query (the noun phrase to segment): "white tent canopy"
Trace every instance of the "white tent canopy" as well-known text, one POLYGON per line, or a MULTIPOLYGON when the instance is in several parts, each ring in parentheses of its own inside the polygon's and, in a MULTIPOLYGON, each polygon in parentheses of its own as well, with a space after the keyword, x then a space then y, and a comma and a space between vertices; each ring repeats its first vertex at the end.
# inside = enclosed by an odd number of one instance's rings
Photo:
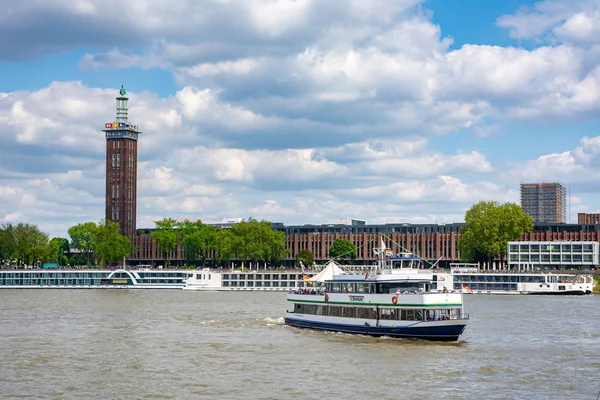
POLYGON ((332 260, 331 260, 324 266, 326 267, 317 274, 309 279, 305 280, 305 282, 317 282, 321 283, 327 280, 331 280, 334 274, 335 275, 345 274, 344 270, 343 270, 339 264, 332 260))

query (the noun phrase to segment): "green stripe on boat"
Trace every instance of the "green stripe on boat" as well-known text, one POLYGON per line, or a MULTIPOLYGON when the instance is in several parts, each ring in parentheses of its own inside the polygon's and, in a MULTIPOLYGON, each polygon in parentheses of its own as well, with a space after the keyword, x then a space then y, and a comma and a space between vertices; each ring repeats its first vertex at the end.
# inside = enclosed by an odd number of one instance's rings
POLYGON ((318 300, 307 300, 291 299, 287 299, 287 301, 295 302, 300 303, 312 303, 332 305, 358 305, 375 306, 410 307, 426 307, 449 306, 462 306, 462 303, 444 303, 422 304, 403 304, 381 303, 353 302, 341 302, 318 300))

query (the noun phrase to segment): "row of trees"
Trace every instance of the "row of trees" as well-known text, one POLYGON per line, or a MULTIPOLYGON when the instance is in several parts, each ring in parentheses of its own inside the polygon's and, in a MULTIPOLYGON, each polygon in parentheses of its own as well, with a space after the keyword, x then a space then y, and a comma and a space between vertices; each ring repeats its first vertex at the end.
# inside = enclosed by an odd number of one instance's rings
POLYGON ((217 228, 211 225, 204 224, 200 221, 187 221, 179 222, 172 219, 165 219, 156 222, 156 230, 149 234, 156 243, 168 266, 174 252, 178 247, 182 249, 184 257, 188 264, 205 264, 206 260, 211 259, 220 264, 226 264, 232 260, 239 260, 250 263, 267 262, 273 264, 278 264, 288 256, 288 250, 285 246, 285 233, 280 231, 273 231, 271 222, 265 221, 259 221, 251 218, 247 221, 243 221, 234 225, 229 229, 217 228))
POLYGON ((102 220, 100 223, 88 222, 73 226, 68 231, 71 241, 65 238, 57 237, 48 240, 48 235, 44 233, 35 225, 21 223, 15 224, 4 224, 0 229, 0 261, 6 261, 20 265, 34 265, 38 263, 56 263, 61 266, 87 263, 88 266, 92 261, 92 254, 95 262, 101 265, 113 264, 127 256, 134 250, 129 238, 120 235, 119 226, 116 222, 102 220), (71 248, 76 249, 82 252, 83 257, 73 256, 68 260, 71 248))

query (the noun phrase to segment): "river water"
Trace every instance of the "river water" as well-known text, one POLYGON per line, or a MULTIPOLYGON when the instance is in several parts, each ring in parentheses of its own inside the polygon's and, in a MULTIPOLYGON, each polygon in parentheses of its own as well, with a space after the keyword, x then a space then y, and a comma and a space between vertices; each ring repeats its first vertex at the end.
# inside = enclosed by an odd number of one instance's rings
POLYGON ((356 336, 291 328, 283 325, 285 294, 257 292, 195 292, 162 290, 0 290, 0 399, 374 399, 595 399, 600 389, 600 296, 570 297, 465 295, 465 306, 472 319, 459 343, 438 343, 356 336))

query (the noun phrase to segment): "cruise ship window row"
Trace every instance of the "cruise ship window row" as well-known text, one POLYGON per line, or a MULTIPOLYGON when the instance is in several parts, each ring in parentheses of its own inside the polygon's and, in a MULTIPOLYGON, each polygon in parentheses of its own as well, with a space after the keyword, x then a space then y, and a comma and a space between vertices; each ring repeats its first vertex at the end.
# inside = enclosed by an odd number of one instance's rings
POLYGON ((298 281, 237 281, 222 281, 222 285, 225 287, 283 287, 287 288, 290 287, 294 287, 298 285, 298 281))
POLYGON ((479 282, 502 283, 515 283, 519 282, 524 283, 541 283, 545 282, 544 276, 538 275, 491 275, 482 274, 480 275, 454 275, 454 281, 466 283, 471 282, 479 282))
POLYGON ((301 274, 223 274, 223 280, 303 280, 303 275, 301 274))
POLYGON ((443 319, 452 319, 461 318, 461 308, 433 309, 408 309, 393 307, 393 308, 361 306, 356 307, 348 306, 322 305, 306 304, 295 304, 294 309, 294 313, 337 317, 365 319, 395 320, 412 321, 417 321, 443 319))
MULTIPOLYGON (((480 283, 470 282, 472 283, 465 282, 471 290, 478 291, 493 291, 491 290, 500 291, 514 291, 518 290, 518 285, 515 283, 480 283)), ((455 281, 453 285, 454 290, 461 291, 462 289, 462 283, 455 281)))

